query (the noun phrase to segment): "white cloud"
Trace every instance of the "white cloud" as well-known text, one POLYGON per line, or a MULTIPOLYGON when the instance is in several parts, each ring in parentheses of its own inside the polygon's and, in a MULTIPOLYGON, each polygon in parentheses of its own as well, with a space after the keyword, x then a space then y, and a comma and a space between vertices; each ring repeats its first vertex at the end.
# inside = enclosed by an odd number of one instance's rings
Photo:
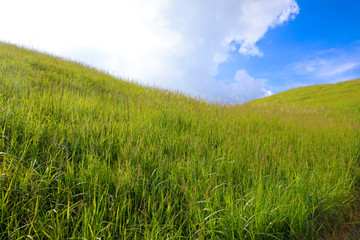
POLYGON ((360 48, 358 48, 358 43, 356 42, 346 47, 316 50, 310 51, 306 54, 302 54, 300 60, 283 67, 279 72, 273 75, 282 81, 282 85, 275 88, 272 85, 272 91, 277 92, 293 88, 317 84, 325 84, 341 82, 359 78, 360 74, 360 48))
MULTIPOLYGON (((266 80, 258 80, 249 75, 246 70, 242 69, 237 71, 234 77, 234 81, 222 82, 218 82, 215 86, 216 91, 214 91, 212 97, 216 97, 219 93, 223 96, 227 96, 227 98, 221 100, 226 100, 230 103, 234 103, 239 102, 239 103, 246 102, 252 99, 268 96, 272 95, 272 92, 266 89, 264 85, 266 80)), ((208 92, 212 91, 209 88, 208 92)))
POLYGON ((255 56, 263 56, 263 54, 260 50, 254 43, 248 42, 244 42, 239 49, 239 53, 246 55, 255 56))
MULTIPOLYGON (((331 80, 341 77, 346 76, 353 71, 360 68, 360 59, 346 59, 340 58, 334 57, 336 58, 319 58, 298 62, 291 64, 292 68, 296 74, 324 80, 331 80)), ((347 79, 348 80, 351 78, 347 79)))
POLYGON ((348 62, 341 65, 335 67, 328 71, 323 73, 324 76, 332 76, 346 73, 360 66, 360 62, 355 62, 357 63, 352 62, 348 62))
POLYGON ((228 59, 229 52, 233 50, 230 43, 235 42, 240 45, 239 54, 262 57, 262 53, 256 44, 269 29, 293 18, 299 11, 297 3, 293 0, 200 0, 196 1, 186 0, 105 0, 101 1, 89 0, 65 0, 59 1, 37 0, 13 0, 0 3, 2 11, 0 17, 0 39, 21 44, 88 63, 122 76, 138 80, 144 83, 170 89, 176 89, 195 95, 204 95, 213 100, 218 96, 228 99, 230 91, 236 96, 245 96, 249 99, 265 95, 263 82, 254 79, 243 70, 239 70, 232 82, 216 81, 217 67, 228 59))
POLYGON ((293 20, 299 12, 299 7, 295 1, 292 1, 288 7, 283 9, 281 13, 278 17, 276 23, 275 21, 274 25, 281 24, 289 20, 293 20))

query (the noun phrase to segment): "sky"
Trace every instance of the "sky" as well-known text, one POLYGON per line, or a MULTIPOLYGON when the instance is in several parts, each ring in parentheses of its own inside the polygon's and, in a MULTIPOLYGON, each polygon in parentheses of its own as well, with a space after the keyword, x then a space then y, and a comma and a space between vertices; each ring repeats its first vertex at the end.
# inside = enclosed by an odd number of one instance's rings
POLYGON ((147 86, 162 88, 182 92, 191 96, 205 98, 211 101, 243 102, 302 86, 332 83, 360 78, 360 0, 329 0, 325 1, 301 0, 103 0, 0 0, 0 41, 12 43, 90 65, 118 77, 137 82, 147 86))

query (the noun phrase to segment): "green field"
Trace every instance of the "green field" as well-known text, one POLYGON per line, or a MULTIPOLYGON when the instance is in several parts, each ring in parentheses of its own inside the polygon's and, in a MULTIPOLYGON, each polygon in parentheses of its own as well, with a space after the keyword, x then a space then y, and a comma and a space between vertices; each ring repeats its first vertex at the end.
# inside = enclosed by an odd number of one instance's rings
POLYGON ((326 239, 346 234, 359 219, 360 103, 360 79, 331 85, 313 86, 295 89, 241 105, 224 106, 190 98, 184 95, 141 86, 116 79, 99 71, 78 64, 9 45, 0 42, 0 239, 326 239))

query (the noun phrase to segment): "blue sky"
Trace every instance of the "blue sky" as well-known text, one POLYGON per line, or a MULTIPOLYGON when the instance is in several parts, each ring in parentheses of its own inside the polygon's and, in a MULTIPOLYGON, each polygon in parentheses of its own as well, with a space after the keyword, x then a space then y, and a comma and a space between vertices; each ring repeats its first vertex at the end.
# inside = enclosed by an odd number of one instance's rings
POLYGON ((121 0, 52 0, 13 0, 0 2, 1 13, 0 18, 0 40, 13 43, 89 64, 118 76, 151 86, 181 91, 191 95, 205 97, 209 100, 224 99, 242 101, 262 97, 292 88, 314 84, 331 83, 360 78, 360 0, 337 1, 281 0, 136 0, 129 1, 121 0))
POLYGON ((257 44, 263 53, 263 57, 253 56, 244 56, 235 52, 231 56, 228 61, 220 65, 218 79, 231 78, 235 73, 239 65, 243 66, 250 75, 258 79, 266 79, 266 87, 274 93, 296 87, 301 86, 326 83, 331 83, 360 78, 360 1, 355 0, 341 1, 334 0, 322 1, 315 1, 301 0, 297 2, 300 8, 299 13, 294 20, 287 22, 281 26, 269 30, 257 44))

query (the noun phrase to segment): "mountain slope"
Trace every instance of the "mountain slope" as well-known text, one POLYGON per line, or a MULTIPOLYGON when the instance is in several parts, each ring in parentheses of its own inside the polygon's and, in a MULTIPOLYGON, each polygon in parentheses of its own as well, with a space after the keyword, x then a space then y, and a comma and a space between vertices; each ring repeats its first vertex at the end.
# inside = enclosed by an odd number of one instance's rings
POLYGON ((319 85, 310 86, 298 88, 290 90, 265 98, 255 100, 250 103, 257 104, 284 104, 299 107, 313 108, 320 107, 324 108, 325 107, 342 110, 346 110, 355 111, 356 113, 360 113, 360 79, 356 79, 351 81, 341 82, 335 84, 319 85))
MULTIPOLYGON (((239 106, 217 106, 166 91, 143 87, 116 79, 96 70, 81 65, 6 44, 0 43, 0 185, 0 239, 13 239, 29 237, 36 239, 97 239, 165 239, 169 238, 214 239, 319 239, 339 230, 343 224, 352 220, 352 209, 358 199, 356 185, 360 176, 358 167, 359 153, 359 120, 343 106, 357 102, 346 98, 350 94, 358 94, 358 81, 349 82, 351 91, 332 100, 321 96, 306 105, 298 102, 296 94, 284 93, 239 106), (320 98, 328 102, 342 102, 333 110, 326 104, 319 102, 320 98), (279 104, 277 99, 288 94, 279 104)), ((310 90, 302 89, 303 93, 314 96, 310 90)))

